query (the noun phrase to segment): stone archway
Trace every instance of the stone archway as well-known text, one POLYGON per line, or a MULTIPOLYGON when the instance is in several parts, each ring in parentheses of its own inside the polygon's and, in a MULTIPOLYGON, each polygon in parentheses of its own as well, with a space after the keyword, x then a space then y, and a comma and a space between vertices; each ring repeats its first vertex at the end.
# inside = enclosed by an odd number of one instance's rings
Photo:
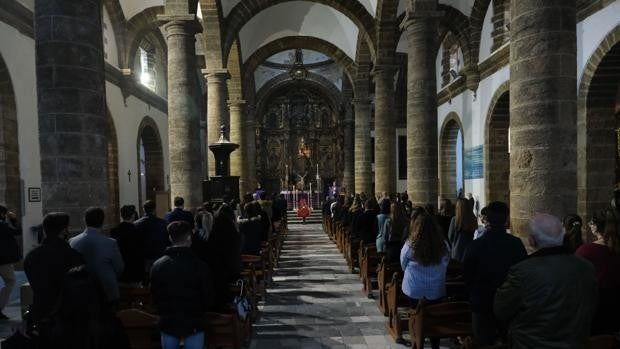
POLYGON ((21 184, 20 179, 19 156, 16 101, 11 78, 7 66, 0 55, 0 204, 6 205, 9 209, 19 214, 21 210, 21 184))
POLYGON ((454 113, 450 113, 446 119, 441 129, 439 144, 439 152, 440 196, 443 198, 455 198, 458 190, 463 187, 463 183, 457 183, 457 163, 460 161, 462 165, 462 159, 463 141, 458 142, 459 136, 459 132, 462 136, 462 125, 458 116, 454 113), (461 148, 461 159, 458 158, 457 146, 461 148))
POLYGON ((114 226, 120 221, 120 200, 119 189, 118 162, 119 164, 118 155, 118 146, 116 130, 114 122, 108 110, 107 117, 107 172, 108 200, 108 217, 111 218, 107 221, 114 226))
POLYGON ((491 102, 486 122, 486 127, 484 152, 485 160, 484 164, 485 172, 485 192, 486 202, 499 201, 509 204, 510 200, 510 188, 509 184, 510 166, 509 139, 509 124, 510 118, 509 99, 509 83, 505 82, 497 91, 491 102))
POLYGON ((595 212, 608 206, 611 199, 614 186, 620 184, 620 117, 619 113, 620 107, 620 48, 620 25, 605 38, 591 57, 584 71, 578 93, 578 132, 577 136, 578 150, 578 213, 585 217, 589 217, 595 212))
POLYGON ((143 120, 139 128, 137 144, 138 166, 139 201, 141 208, 145 200, 155 200, 156 192, 164 190, 164 169, 163 150, 160 136, 157 125, 154 120, 147 116, 143 120))

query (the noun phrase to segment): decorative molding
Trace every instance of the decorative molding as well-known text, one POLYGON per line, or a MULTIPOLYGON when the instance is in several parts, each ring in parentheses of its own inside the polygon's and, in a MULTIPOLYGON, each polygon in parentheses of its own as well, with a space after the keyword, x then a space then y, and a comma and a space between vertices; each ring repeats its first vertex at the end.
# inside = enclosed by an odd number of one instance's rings
POLYGON ((480 80, 483 80, 492 75, 501 69, 505 66, 509 64, 510 50, 510 43, 508 42, 502 46, 491 54, 488 58, 478 64, 478 68, 480 73, 480 80))

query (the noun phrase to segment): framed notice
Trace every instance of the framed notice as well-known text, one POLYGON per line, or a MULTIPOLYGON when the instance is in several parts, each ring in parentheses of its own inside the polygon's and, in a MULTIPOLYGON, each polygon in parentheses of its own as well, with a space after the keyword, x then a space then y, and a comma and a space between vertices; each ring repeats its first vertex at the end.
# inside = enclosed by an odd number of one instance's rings
POLYGON ((28 201, 31 202, 41 202, 41 188, 29 187, 28 190, 28 201))

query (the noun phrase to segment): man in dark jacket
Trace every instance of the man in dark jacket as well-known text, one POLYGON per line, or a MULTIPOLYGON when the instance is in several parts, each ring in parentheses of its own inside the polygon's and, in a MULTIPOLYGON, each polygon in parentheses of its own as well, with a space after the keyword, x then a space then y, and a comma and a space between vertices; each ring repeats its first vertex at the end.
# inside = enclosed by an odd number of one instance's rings
POLYGON ((485 234, 480 238, 471 242, 465 254, 464 261, 464 275, 465 281, 470 291, 472 311, 472 320, 474 340, 478 346, 493 345, 499 337, 499 329, 493 314, 493 300, 497 289, 504 281, 510 267, 524 259, 528 254, 520 239, 507 233, 505 227, 508 217, 508 206, 501 202, 492 202, 487 207, 489 226, 485 234))
POLYGON ((32 316, 35 324, 48 317, 57 310, 61 289, 67 273, 70 269, 84 264, 84 260, 81 254, 70 247, 66 240, 69 223, 69 215, 62 213, 50 213, 45 216, 42 224, 45 237, 41 245, 32 250, 26 257, 24 261, 24 270, 33 291, 33 303, 31 307, 32 316))
POLYGON ((194 220, 193 215, 191 212, 184 210, 184 199, 181 197, 174 197, 174 209, 166 214, 164 218, 168 224, 177 221, 185 221, 193 228, 194 224, 194 220))
POLYGON ((156 211, 156 205, 154 201, 148 200, 144 203, 143 207, 145 215, 134 223, 140 235, 144 236, 145 242, 145 257, 150 260, 156 260, 162 256, 167 246, 170 245, 166 228, 167 224, 164 220, 157 217, 155 213, 156 211))
POLYGON ((375 244, 378 230, 377 216, 379 213, 377 209, 377 204, 375 199, 368 199, 365 204, 365 211, 353 220, 352 225, 353 238, 361 240, 366 244, 375 244))
POLYGON ((8 318, 2 311, 9 301, 10 295, 15 285, 16 280, 14 270, 14 263, 17 263, 20 259, 19 247, 15 236, 19 234, 18 223, 15 214, 11 212, 4 206, 0 205, 0 276, 3 280, 4 286, 0 291, 0 320, 7 320, 8 318))
POLYGON ((576 349, 587 348, 590 334, 590 324, 595 310, 597 291, 597 282, 594 268, 591 263, 574 255, 563 247, 564 232, 561 221, 556 217, 546 214, 537 214, 530 223, 529 243, 537 251, 528 258, 512 267, 504 284, 497 290, 494 306, 497 319, 509 325, 509 337, 510 347, 515 349, 544 348, 557 348, 576 349))
POLYGON ((124 270, 118 280, 137 287, 145 278, 145 238, 141 231, 138 230, 134 224, 136 216, 136 210, 134 205, 126 205, 121 208, 121 217, 123 221, 116 227, 111 230, 111 237, 116 240, 122 256, 125 266, 124 270))
POLYGON ((155 262, 151 270, 151 291, 153 295, 153 300, 159 311, 162 342, 164 349, 178 349, 180 341, 184 339, 185 349, 203 349, 204 342, 205 315, 212 303, 213 297, 213 288, 208 266, 191 251, 191 226, 182 220, 169 224, 168 230, 173 246, 167 249, 164 256, 155 262))

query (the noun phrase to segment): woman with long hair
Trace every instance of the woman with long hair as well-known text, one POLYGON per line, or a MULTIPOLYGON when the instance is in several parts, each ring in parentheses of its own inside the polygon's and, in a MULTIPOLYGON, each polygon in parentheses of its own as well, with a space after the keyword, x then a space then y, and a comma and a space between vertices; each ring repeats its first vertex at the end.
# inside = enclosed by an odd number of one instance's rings
POLYGON ((617 227, 620 222, 620 218, 613 209, 608 209, 594 216, 588 223, 595 240, 590 243, 583 244, 576 250, 576 254, 590 261, 595 268, 599 291, 596 313, 592 323, 592 335, 617 333, 620 329, 620 296, 620 242, 620 232, 617 227))
POLYGON ((378 228, 376 239, 376 247, 378 253, 385 253, 385 250, 387 233, 385 229, 385 224, 389 217, 390 213, 391 201, 387 198, 383 198, 380 203, 380 212, 377 216, 377 220, 378 228))
MULTIPOLYGON (((439 301, 446 296, 446 273, 448 264, 450 260, 449 249, 443 235, 438 233, 436 223, 433 217, 425 212, 411 222, 410 231, 410 237, 401 250, 400 260, 404 276, 402 283, 402 292, 410 298, 412 307, 416 306, 419 301, 424 299, 431 303, 439 301)), ((431 344, 433 349, 439 348, 439 339, 431 338, 431 344)))
POLYGON ((385 241, 385 250, 388 263, 394 263, 398 262, 399 255, 403 244, 402 241, 402 235, 406 227, 409 223, 405 209, 404 204, 395 202, 391 204, 389 217, 384 224, 384 233, 386 234, 385 241))
POLYGON ((461 198, 457 200, 456 207, 456 214, 452 219, 448 231, 448 237, 451 248, 451 258, 462 263, 464 259, 466 249, 473 240, 474 233, 478 227, 477 219, 474 214, 469 200, 461 198))

